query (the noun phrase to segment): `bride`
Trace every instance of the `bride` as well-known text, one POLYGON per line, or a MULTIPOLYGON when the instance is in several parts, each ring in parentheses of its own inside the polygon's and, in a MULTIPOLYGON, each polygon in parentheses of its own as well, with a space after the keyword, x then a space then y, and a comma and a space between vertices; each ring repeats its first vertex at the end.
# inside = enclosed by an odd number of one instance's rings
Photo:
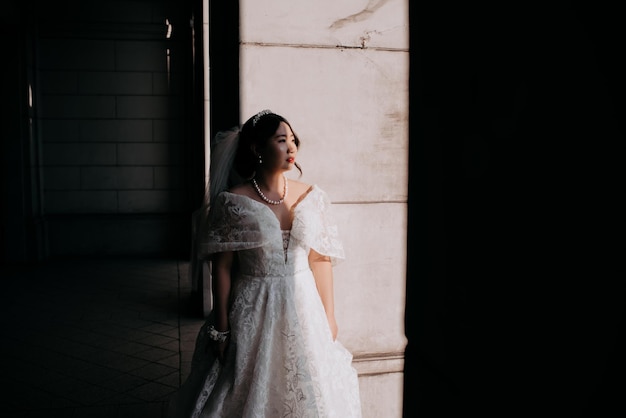
POLYGON ((222 133, 212 155, 219 160, 212 161, 207 215, 202 229, 201 252, 212 265, 213 310, 199 332, 189 377, 170 401, 169 417, 333 417, 344 418, 361 417, 358 376, 351 364, 352 356, 337 339, 338 329, 334 313, 333 280, 332 266, 344 257, 336 226, 333 222, 329 197, 321 188, 286 178, 285 173, 295 167, 301 171, 296 159, 300 141, 285 118, 265 109, 252 117, 238 130, 222 133))

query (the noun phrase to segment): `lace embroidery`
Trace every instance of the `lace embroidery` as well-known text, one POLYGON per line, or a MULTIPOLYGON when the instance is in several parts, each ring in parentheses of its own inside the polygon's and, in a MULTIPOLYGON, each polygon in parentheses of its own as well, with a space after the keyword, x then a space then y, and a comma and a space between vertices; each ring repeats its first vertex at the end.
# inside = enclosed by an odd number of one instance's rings
POLYGON ((285 262, 287 262, 287 255, 290 237, 290 231, 288 230, 282 230, 283 247, 284 255, 285 262))
POLYGON ((194 408, 191 418, 196 418, 201 417, 202 409, 206 403, 219 375, 220 367, 220 362, 215 362, 211 370, 208 375, 194 408))

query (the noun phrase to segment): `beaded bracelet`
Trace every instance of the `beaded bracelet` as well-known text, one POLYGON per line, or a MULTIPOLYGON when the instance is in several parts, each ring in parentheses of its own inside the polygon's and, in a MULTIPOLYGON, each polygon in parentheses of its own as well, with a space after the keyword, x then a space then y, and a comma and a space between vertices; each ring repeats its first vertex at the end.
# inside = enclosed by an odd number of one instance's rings
POLYGON ((207 330, 207 333, 210 339, 219 343, 221 343, 225 342, 228 337, 230 333, 230 331, 225 331, 221 332, 216 330, 212 324, 207 330))

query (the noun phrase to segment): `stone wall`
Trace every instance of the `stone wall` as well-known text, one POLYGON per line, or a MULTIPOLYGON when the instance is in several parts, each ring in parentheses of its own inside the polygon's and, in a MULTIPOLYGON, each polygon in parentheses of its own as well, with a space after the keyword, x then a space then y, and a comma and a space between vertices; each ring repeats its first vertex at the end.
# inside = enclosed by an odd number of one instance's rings
POLYGON ((403 354, 406 343, 404 329, 408 155, 408 2, 404 0, 374 1, 354 0, 338 2, 327 0, 312 2, 240 0, 240 96, 242 122, 259 110, 267 108, 286 117, 302 140, 298 159, 303 168, 302 181, 317 184, 328 192, 335 205, 336 214, 346 249, 347 260, 335 268, 336 312, 340 328, 339 338, 354 355, 354 365, 359 370, 364 417, 400 417, 402 413, 403 354))

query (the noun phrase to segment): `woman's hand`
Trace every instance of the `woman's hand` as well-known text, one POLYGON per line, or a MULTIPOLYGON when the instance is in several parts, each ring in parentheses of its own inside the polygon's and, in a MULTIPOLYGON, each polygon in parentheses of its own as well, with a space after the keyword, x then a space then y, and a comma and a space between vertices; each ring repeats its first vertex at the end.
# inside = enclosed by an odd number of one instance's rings
POLYGON ((220 343, 219 342, 211 341, 214 355, 218 358, 221 363, 223 363, 225 359, 225 354, 229 344, 230 338, 227 338, 224 342, 220 343))
POLYGON ((212 324, 206 328, 206 334, 209 340, 206 351, 211 350, 213 355, 223 362, 225 358, 225 354, 228 347, 229 342, 230 338, 230 330, 226 327, 227 331, 220 331, 216 329, 212 324))

